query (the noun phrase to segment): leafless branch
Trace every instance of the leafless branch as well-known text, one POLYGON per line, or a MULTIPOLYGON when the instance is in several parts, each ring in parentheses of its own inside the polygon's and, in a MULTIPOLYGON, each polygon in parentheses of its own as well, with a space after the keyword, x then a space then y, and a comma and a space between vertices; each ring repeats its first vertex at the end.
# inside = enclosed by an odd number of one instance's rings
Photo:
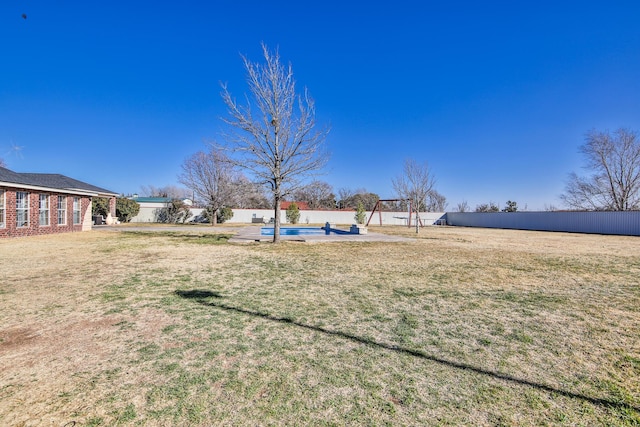
POLYGON ((240 106, 230 92, 226 84, 222 84, 222 98, 227 107, 228 113, 223 120, 229 127, 229 132, 223 135, 225 143, 218 146, 229 153, 228 161, 248 171, 255 181, 268 185, 273 197, 275 216, 274 242, 279 241, 280 214, 280 203, 284 197, 300 186, 305 179, 311 176, 325 165, 328 158, 324 144, 328 130, 316 130, 315 109, 314 103, 305 88, 302 95, 297 94, 291 65, 282 64, 278 51, 270 52, 266 45, 262 44, 265 63, 255 63, 243 57, 249 91, 249 95, 245 96, 246 104, 240 106))
POLYGON ((612 210, 619 211, 640 209, 640 140, 635 132, 625 129, 618 129, 614 134, 593 130, 587 133, 584 144, 580 148, 580 152, 585 156, 586 164, 586 169, 592 172, 591 176, 583 177, 579 176, 575 173, 570 174, 565 191, 561 198, 568 207, 581 210, 612 210))
MULTIPOLYGON (((405 161, 402 173, 392 180, 392 185, 399 198, 410 199, 413 201, 414 209, 417 213, 421 209, 426 210, 428 205, 430 196, 434 195, 435 179, 431 172, 429 165, 425 162, 421 164, 417 163, 414 159, 407 159, 405 161)), ((441 199, 439 204, 445 203, 441 199)), ((438 194, 439 199, 444 197, 438 194)))

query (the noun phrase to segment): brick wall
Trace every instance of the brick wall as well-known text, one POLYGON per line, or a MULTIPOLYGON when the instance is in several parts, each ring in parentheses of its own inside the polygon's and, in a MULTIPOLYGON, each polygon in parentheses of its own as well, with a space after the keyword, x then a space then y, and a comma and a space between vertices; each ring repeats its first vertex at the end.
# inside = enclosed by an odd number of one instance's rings
POLYGON ((5 226, 0 229, 0 238, 11 237, 31 236, 67 232, 82 231, 86 216, 91 216, 91 198, 87 196, 77 196, 67 194, 51 192, 44 192, 3 187, 0 187, 0 191, 5 190, 5 226), (23 191, 29 194, 29 225, 25 227, 17 227, 16 192, 23 191), (39 198, 40 194, 45 194, 49 195, 49 225, 45 226, 39 226, 39 198), (67 211, 65 224, 58 225, 58 197, 66 196, 66 205, 67 211), (75 196, 81 198, 81 208, 80 206, 81 218, 79 224, 73 224, 73 200, 75 196))

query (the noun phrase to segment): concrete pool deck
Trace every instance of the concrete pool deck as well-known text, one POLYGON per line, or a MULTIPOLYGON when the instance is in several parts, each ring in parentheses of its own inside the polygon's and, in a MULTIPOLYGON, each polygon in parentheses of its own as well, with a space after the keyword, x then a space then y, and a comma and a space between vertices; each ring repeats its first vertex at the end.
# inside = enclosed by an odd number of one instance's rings
MULTIPOLYGON (((165 225, 161 224, 136 226, 135 224, 127 224, 123 226, 120 225, 110 226, 103 225, 99 226, 93 226, 92 229, 98 230, 124 232, 131 231, 160 232, 187 232, 210 233, 235 233, 229 240, 230 243, 236 243, 245 244, 261 242, 271 242, 274 236, 261 235, 261 226, 214 227, 206 226, 172 225, 165 225)), ((281 241, 307 242, 311 243, 334 242, 405 242, 415 240, 410 238, 389 235, 372 232, 370 228, 367 234, 351 234, 346 230, 338 228, 339 233, 334 233, 327 235, 280 235, 281 241)))
MULTIPOLYGON (((328 242, 376 242, 382 241, 389 242, 404 242, 411 241, 414 239, 369 232, 366 234, 352 234, 345 230, 338 229, 338 233, 325 234, 319 235, 280 235, 280 241, 289 241, 315 243, 328 242)), ((261 235, 261 227, 251 227, 242 227, 229 241, 231 243, 244 243, 267 242, 273 241, 273 236, 261 235)))

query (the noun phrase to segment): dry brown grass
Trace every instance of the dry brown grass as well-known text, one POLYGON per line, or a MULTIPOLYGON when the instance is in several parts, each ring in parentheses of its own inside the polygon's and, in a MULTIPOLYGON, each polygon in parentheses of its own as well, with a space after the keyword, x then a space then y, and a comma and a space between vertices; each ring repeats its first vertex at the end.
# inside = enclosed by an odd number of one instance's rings
MULTIPOLYGON (((640 239, 630 237, 442 227, 424 229, 415 241, 404 243, 331 243, 311 245, 298 243, 242 245, 220 244, 198 231, 172 234, 91 232, 0 241, 3 277, 0 297, 0 425, 10 425, 154 425, 638 425, 640 419, 640 239)), ((370 230, 416 237, 408 228, 372 228, 370 230)))

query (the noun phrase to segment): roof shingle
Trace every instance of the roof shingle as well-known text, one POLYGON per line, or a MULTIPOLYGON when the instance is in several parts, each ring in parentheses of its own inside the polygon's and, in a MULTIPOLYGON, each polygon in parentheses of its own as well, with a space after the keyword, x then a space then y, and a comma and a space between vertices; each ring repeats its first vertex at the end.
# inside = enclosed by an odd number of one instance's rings
POLYGON ((118 194, 112 191, 99 187, 59 174, 29 173, 17 173, 5 168, 0 167, 0 182, 4 182, 17 184, 37 186, 42 187, 61 190, 75 190, 112 195, 118 194))

